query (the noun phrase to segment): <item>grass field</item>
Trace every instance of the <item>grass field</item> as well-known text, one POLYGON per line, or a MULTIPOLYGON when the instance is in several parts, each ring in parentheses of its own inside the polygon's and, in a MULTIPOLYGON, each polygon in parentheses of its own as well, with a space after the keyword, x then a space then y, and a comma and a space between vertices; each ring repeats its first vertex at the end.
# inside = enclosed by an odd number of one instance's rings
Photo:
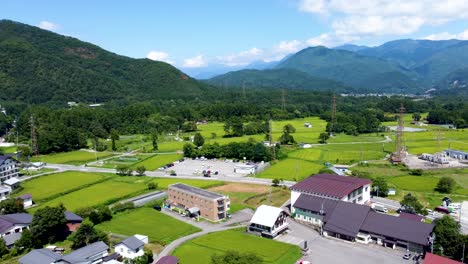
POLYGON ((27 193, 32 194, 34 202, 39 202, 42 200, 78 189, 81 187, 97 182, 108 177, 113 177, 109 174, 89 173, 69 171, 69 172, 56 173, 45 176, 43 176, 22 182, 21 185, 24 189, 17 194, 21 195, 27 193))
POLYGON ((15 153, 17 149, 16 146, 11 146, 13 147, 0 147, 0 153, 10 154, 15 153))
POLYGON ((245 233, 244 229, 237 229, 213 233, 196 238, 183 244, 172 253, 180 259, 180 263, 203 264, 211 263, 211 256, 216 254, 220 255, 230 250, 237 251, 243 253, 253 253, 261 257, 264 263, 278 264, 289 263, 294 263, 302 256, 299 247, 251 235, 245 233))
POLYGON ((182 158, 184 156, 180 154, 158 154, 160 155, 155 155, 143 160, 143 161, 136 163, 131 167, 135 168, 139 166, 143 166, 145 167, 147 171, 153 171, 165 165, 173 162, 182 158))
POLYGON ((168 244, 178 238, 201 231, 198 228, 175 219, 151 208, 141 208, 122 213, 117 215, 109 222, 105 222, 97 226, 97 228, 103 231, 126 235, 143 234, 148 236, 151 242, 155 242, 164 245, 168 244))
MULTIPOLYGON (((39 207, 50 206, 56 206, 62 203, 69 210, 73 211, 79 208, 95 206, 103 204, 109 204, 132 195, 136 195, 144 191, 147 187, 145 183, 146 179, 137 180, 133 177, 117 177, 110 180, 90 186, 54 199, 40 205, 39 207)), ((36 207, 32 209, 38 208, 36 207)))
POLYGON ((56 164, 60 164, 81 165, 93 161, 97 158, 100 159, 108 157, 113 156, 113 154, 109 152, 99 152, 95 153, 86 151, 79 150, 77 151, 67 152, 54 154, 42 155, 33 157, 32 161, 38 161, 48 163, 56 164))

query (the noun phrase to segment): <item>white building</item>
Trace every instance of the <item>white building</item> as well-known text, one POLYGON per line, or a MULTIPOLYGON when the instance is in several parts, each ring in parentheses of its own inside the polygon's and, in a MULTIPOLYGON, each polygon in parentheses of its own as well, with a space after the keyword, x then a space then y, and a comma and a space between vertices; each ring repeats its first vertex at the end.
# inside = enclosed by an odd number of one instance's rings
POLYGON ((31 224, 33 217, 32 215, 25 213, 16 213, 14 214, 0 215, 0 237, 4 237, 10 235, 14 233, 21 233, 24 229, 29 229, 29 225, 31 224))
POLYGON ((299 146, 301 148, 305 148, 303 149, 310 148, 313 146, 311 144, 307 143, 300 143, 299 146))
POLYGON ((255 174, 257 169, 257 165, 238 165, 234 167, 234 171, 235 173, 244 174, 255 174))
POLYGON ((30 194, 25 194, 19 197, 23 202, 24 209, 25 208, 27 208, 32 206, 33 204, 32 195, 30 194))
POLYGON ((275 237, 282 232, 288 229, 289 225, 287 221, 288 215, 283 209, 266 205, 262 205, 258 207, 250 222, 248 229, 250 231, 259 233, 263 236, 271 237, 275 237))
POLYGON ((9 196, 12 190, 10 187, 6 186, 0 185, 0 201, 2 201, 9 198, 9 196))
MULTIPOLYGON (((291 187, 291 204, 293 205, 302 193, 310 195, 330 199, 362 204, 366 204, 370 202, 371 181, 367 179, 352 177, 341 176, 332 174, 317 174, 309 177, 291 187)), ((292 208, 292 213, 294 213, 294 208, 292 208)))
POLYGON ((119 254, 123 257, 127 259, 134 259, 136 258, 144 255, 144 245, 149 242, 148 241, 148 237, 146 236, 139 235, 135 235, 130 237, 115 245, 115 252, 119 254))
POLYGON ((17 161, 13 159, 11 155, 0 155, 0 181, 3 182, 11 178, 17 177, 19 174, 18 172, 17 161))

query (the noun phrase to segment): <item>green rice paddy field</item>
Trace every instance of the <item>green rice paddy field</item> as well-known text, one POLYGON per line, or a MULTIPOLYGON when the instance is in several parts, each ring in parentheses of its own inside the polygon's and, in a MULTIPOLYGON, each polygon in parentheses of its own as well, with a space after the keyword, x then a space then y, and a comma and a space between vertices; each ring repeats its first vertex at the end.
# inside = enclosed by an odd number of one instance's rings
POLYGON ((279 242, 272 240, 263 238, 245 233, 245 228, 212 233, 199 237, 184 243, 172 253, 179 258, 181 263, 204 264, 211 262, 211 256, 216 254, 220 255, 230 250, 245 253, 253 253, 261 257, 264 264, 272 264, 295 263, 301 256, 301 250, 296 246, 279 242))

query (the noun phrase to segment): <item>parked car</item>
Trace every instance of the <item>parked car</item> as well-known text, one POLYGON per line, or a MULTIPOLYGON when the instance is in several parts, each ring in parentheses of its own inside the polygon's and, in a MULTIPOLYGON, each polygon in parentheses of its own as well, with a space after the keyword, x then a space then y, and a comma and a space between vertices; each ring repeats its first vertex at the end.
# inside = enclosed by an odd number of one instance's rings
POLYGON ((379 204, 373 204, 372 207, 375 211, 383 213, 388 213, 388 209, 383 205, 379 204))
POLYGON ((441 206, 439 206, 435 208, 434 211, 446 214, 450 214, 451 213, 449 209, 441 206))
POLYGON ((411 254, 412 253, 408 252, 403 256, 403 259, 408 260, 411 258, 411 254))
POLYGON ((162 207, 161 209, 161 206, 155 206, 152 208, 158 211, 161 211, 162 207))
POLYGON ((176 172, 174 171, 173 170, 170 174, 170 176, 177 176, 176 172))

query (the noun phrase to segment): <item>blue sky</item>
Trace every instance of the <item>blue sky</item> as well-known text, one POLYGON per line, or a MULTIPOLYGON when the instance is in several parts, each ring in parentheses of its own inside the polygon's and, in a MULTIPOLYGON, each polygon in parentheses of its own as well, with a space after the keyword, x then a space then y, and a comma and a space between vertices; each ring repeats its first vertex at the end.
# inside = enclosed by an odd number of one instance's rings
POLYGON ((246 64, 256 60, 278 60, 285 56, 308 46, 323 45, 331 47, 346 43, 369 45, 377 45, 389 40, 407 38, 447 39, 451 38, 468 39, 468 0, 289 0, 183 1, 179 0, 167 1, 98 1, 82 0, 70 5, 70 1, 41 1, 7 0, 2 2, 0 10, 0 18, 18 21, 91 42, 116 53, 137 58, 146 57, 171 63, 179 67, 190 67, 194 68, 217 64, 236 66, 246 64))

